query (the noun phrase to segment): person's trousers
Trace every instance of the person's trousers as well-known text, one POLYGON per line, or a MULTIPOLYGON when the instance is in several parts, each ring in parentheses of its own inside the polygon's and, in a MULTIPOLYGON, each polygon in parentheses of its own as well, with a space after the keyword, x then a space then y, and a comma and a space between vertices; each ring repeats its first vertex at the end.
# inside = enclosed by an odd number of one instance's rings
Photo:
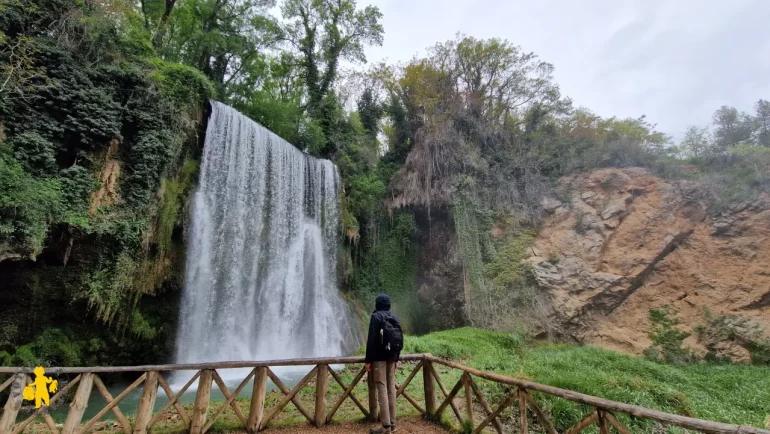
POLYGON ((377 392, 379 407, 379 415, 380 421, 384 427, 388 427, 393 426, 396 422, 396 393, 395 372, 396 362, 373 362, 372 365, 377 392))

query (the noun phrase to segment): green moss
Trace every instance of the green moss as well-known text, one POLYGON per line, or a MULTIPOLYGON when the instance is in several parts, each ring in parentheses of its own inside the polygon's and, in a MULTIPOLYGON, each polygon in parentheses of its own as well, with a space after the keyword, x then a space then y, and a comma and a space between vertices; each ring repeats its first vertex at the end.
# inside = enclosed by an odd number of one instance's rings
POLYGON ((485 273, 487 277, 491 279, 497 289, 502 290, 508 289, 515 283, 520 282, 524 277, 524 265, 520 262, 530 255, 529 250, 534 240, 535 231, 531 230, 522 230, 500 248, 496 252, 491 261, 485 265, 485 273))
POLYGON ((165 180, 162 187, 162 204, 160 208, 158 220, 158 227, 156 239, 159 249, 161 257, 171 249, 174 228, 179 224, 185 196, 193 183, 197 178, 199 167, 199 163, 197 160, 189 159, 183 163, 179 174, 175 179, 165 180))
POLYGON ((416 225, 413 214, 404 210, 399 210, 393 214, 392 218, 387 218, 379 225, 380 237, 360 264, 354 264, 351 284, 357 295, 368 308, 377 294, 386 293, 392 297, 394 305, 393 309, 399 316, 405 328, 410 331, 430 331, 430 308, 419 302, 416 292, 417 264, 417 251, 414 244, 416 225))
POLYGON ((60 220, 73 228, 86 229, 90 226, 89 218, 90 196, 92 191, 97 190, 98 186, 89 170, 82 166, 73 166, 60 172, 60 180, 62 187, 62 193, 63 201, 66 205, 60 220))
POLYGON ((137 227, 133 222, 121 219, 120 214, 108 218, 102 224, 107 226, 97 226, 107 237, 122 234, 122 247, 113 262, 108 256, 97 263, 87 282, 89 305, 96 307, 97 318, 108 323, 114 322, 122 327, 128 327, 135 335, 147 339, 152 339, 152 331, 147 328, 145 320, 135 308, 141 294, 151 294, 166 280, 173 276, 174 271, 170 264, 177 247, 174 237, 175 229, 183 223, 181 218, 185 197, 197 177, 198 169, 198 160, 187 159, 176 177, 163 180, 161 190, 161 198, 152 225, 137 227), (156 247, 150 250, 150 244, 156 247))
POLYGON ((379 265, 378 285, 384 292, 395 295, 411 293, 415 291, 417 266, 416 252, 412 243, 416 228, 413 215, 408 213, 398 213, 394 218, 393 226, 386 237, 376 248, 375 258, 379 265))
POLYGON ((346 194, 342 194, 340 197, 341 221, 341 225, 343 233, 351 244, 355 244, 359 241, 360 235, 360 230, 359 223, 355 216, 351 211, 349 205, 349 200, 346 194))
MULTIPOLYGON (((472 296, 475 297, 487 291, 487 284, 484 274, 484 259, 482 255, 483 247, 486 240, 484 235, 485 231, 481 228, 477 213, 480 208, 465 194, 461 192, 456 195, 452 214, 455 224, 455 228, 458 238, 461 256, 466 273, 473 290, 472 296)), ((476 304, 471 300, 466 300, 472 306, 476 304)), ((475 315, 471 314, 471 321, 475 315)))
MULTIPOLYGON (((4 4, 0 11, 0 30, 18 39, 21 73, 7 78, 14 95, 4 91, 0 104, 0 250, 34 258, 44 251, 43 260, 7 269, 11 289, 0 303, 0 344, 6 356, 18 361, 45 355, 34 342, 45 337, 46 330, 59 330, 75 342, 84 362, 90 352, 100 353, 110 363, 117 360, 144 362, 160 358, 153 346, 168 338, 168 329, 158 326, 160 310, 142 308, 142 298, 150 294, 160 299, 163 291, 176 290, 176 272, 182 268, 179 237, 186 197, 197 174, 197 162, 184 160, 197 137, 199 119, 205 101, 213 95, 213 86, 197 69, 156 59, 147 34, 127 9, 105 11, 74 0, 33 0, 4 4), (111 204, 92 209, 91 194, 97 190, 102 169, 107 161, 119 163, 118 184, 110 187, 111 204), (12 313, 19 310, 35 313, 35 328, 12 313), (83 336, 74 339, 66 327, 75 323, 83 336), (88 344, 91 337, 108 343, 104 346, 88 344), (68 16, 67 26, 58 26, 62 16, 68 16)), ((58 359, 73 361, 65 347, 56 349, 58 359)), ((9 71, 8 57, 0 59, 0 70, 9 71)))
POLYGON ((130 313, 138 299, 140 294, 133 291, 133 286, 136 269, 136 263, 133 258, 126 253, 121 253, 111 267, 99 269, 90 274, 86 280, 89 305, 96 308, 96 315, 98 319, 109 324, 117 319, 119 324, 124 324, 130 317, 130 313))
MULTIPOLYGON (((467 318, 471 325, 501 331, 516 331, 522 333, 532 328, 534 322, 541 321, 536 318, 535 301, 536 289, 530 280, 530 274, 526 265, 521 263, 528 255, 528 250, 534 239, 535 230, 518 228, 509 212, 495 213, 472 190, 456 192, 452 213, 459 244, 465 281, 465 305, 467 318), (494 241, 491 236, 493 225, 502 230, 502 237, 494 241)), ((460 179, 456 183, 461 186, 468 184, 471 181, 460 179)))
POLYGON ((0 244, 6 244, 21 252, 31 255, 35 254, 41 250, 49 225, 62 215, 65 205, 63 201, 62 184, 57 178, 36 178, 25 172, 21 164, 11 156, 4 152, 3 148, 0 143, 0 244))
POLYGON ((354 287, 365 297, 382 292, 386 292, 392 296, 409 294, 414 292, 416 284, 417 261, 413 241, 416 229, 416 225, 412 214, 405 211, 400 211, 393 214, 392 223, 383 226, 385 233, 372 249, 372 253, 366 258, 366 262, 356 269, 354 275, 354 287))

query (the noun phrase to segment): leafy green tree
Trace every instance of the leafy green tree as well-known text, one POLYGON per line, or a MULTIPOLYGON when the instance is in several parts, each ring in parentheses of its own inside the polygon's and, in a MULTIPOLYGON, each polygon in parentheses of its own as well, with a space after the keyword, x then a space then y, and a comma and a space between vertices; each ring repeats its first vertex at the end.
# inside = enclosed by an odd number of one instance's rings
POLYGON ((156 35, 155 40, 157 46, 166 60, 183 63, 195 67, 201 71, 217 86, 220 97, 227 98, 232 95, 231 86, 244 79, 247 72, 252 72, 264 62, 263 51, 274 44, 280 37, 280 29, 274 18, 267 14, 267 10, 275 5, 275 0, 185 0, 175 7, 162 37, 166 38, 165 42, 158 44, 156 35))
POLYGON ((701 128, 694 126, 687 127, 687 129, 683 138, 680 143, 681 149, 689 156, 697 158, 706 156, 710 152, 711 144, 708 129, 707 127, 701 128))
MULTIPOLYGON (((362 63, 366 61, 364 47, 371 44, 382 45, 384 31, 380 22, 382 15, 376 6, 368 6, 362 10, 357 9, 356 0, 285 0, 281 9, 284 18, 287 22, 283 28, 286 39, 299 54, 302 76, 307 92, 307 99, 304 107, 309 114, 321 123, 324 133, 329 136, 333 128, 333 120, 334 102, 327 99, 338 75, 339 64, 341 60, 362 63)), ((331 140, 320 152, 322 156, 330 156, 334 151, 334 145, 331 140)))
POLYGON ((457 78, 459 88, 463 90, 471 112, 475 116, 485 116, 491 119, 502 120, 504 115, 513 113, 518 109, 526 109, 533 104, 538 104, 542 110, 549 106, 563 103, 558 87, 553 80, 553 66, 541 60, 532 52, 528 53, 507 41, 495 38, 485 40, 464 36, 452 41, 437 45, 434 49, 435 62, 451 62, 453 73, 457 78))
POLYGON ((164 42, 167 29, 173 10, 178 0, 139 0, 138 6, 141 14, 143 27, 145 31, 151 35, 152 44, 156 50, 160 53, 164 42))
POLYGON ((152 43, 156 51, 160 54, 163 52, 163 48, 170 19, 177 0, 140 0, 141 11, 144 18, 144 23, 145 29, 153 34, 152 43))
POLYGON ((362 125, 371 139, 375 140, 379 132, 379 123, 384 111, 379 103, 375 99, 374 91, 371 88, 367 87, 362 94, 357 104, 358 111, 362 125))
POLYGON ((378 73, 391 95, 391 101, 397 99, 400 104, 391 104, 395 115, 400 105, 407 110, 407 119, 399 119, 402 131, 407 124, 409 133, 400 136, 411 137, 405 166, 393 180, 394 204, 401 205, 417 204, 426 206, 450 203, 456 177, 463 175, 482 179, 483 191, 502 193, 493 203, 509 203, 513 174, 536 172, 537 165, 531 144, 541 128, 550 122, 550 117, 565 111, 570 102, 561 98, 557 85, 553 82, 551 66, 505 41, 496 39, 482 40, 461 36, 456 39, 434 46, 428 58, 416 60, 394 71, 383 67, 378 73), (524 172, 515 167, 518 161, 528 167, 524 172))
POLYGON ((308 140, 304 138, 302 131, 308 130, 305 116, 300 107, 304 90, 296 66, 296 59, 289 53, 284 52, 274 58, 263 57, 261 62, 254 62, 244 74, 243 79, 232 85, 231 90, 232 95, 230 100, 233 105, 241 111, 296 146, 303 148, 308 147, 308 140))
POLYGON ((757 132, 757 143, 762 146, 770 147, 770 101, 761 99, 755 104, 757 132))
POLYGON ((723 106, 713 114, 714 134, 714 141, 717 148, 722 151, 726 150, 741 143, 747 143, 751 141, 753 129, 753 119, 745 113, 739 112, 735 107, 723 106))

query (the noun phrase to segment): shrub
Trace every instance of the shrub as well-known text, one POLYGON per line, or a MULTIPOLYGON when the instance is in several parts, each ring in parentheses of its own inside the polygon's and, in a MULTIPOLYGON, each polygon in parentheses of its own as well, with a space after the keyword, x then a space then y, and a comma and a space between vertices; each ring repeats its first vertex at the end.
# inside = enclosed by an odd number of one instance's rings
POLYGON ((189 108, 199 110, 206 101, 215 96, 215 88, 202 72, 192 67, 184 65, 171 63, 158 59, 151 59, 148 65, 155 69, 147 76, 159 86, 160 92, 171 99, 176 107, 189 108))
POLYGON ((717 362, 724 361, 725 357, 718 355, 717 344, 724 342, 731 342, 743 347, 748 350, 753 364, 762 365, 770 365, 770 340, 765 336, 763 328, 750 317, 744 317, 733 315, 712 316, 708 311, 705 316, 706 325, 700 326, 697 330, 699 341, 708 348, 707 360, 717 362))
POLYGON ((575 214, 576 219, 575 222, 574 229, 578 234, 583 235, 590 229, 590 225, 585 217, 586 217, 587 213, 580 211, 575 214))
POLYGON ((644 354, 647 358, 655 361, 676 364, 683 364, 696 362, 697 358, 692 352, 683 347, 683 342, 691 334, 676 328, 680 323, 675 313, 668 308, 650 309, 649 317, 652 323, 652 327, 648 335, 653 342, 652 346, 644 350, 644 354))

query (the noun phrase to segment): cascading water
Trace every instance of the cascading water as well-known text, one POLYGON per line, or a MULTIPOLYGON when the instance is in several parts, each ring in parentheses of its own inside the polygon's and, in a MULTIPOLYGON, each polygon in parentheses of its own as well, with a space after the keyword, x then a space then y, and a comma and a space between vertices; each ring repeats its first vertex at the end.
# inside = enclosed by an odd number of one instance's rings
POLYGON ((192 222, 187 252, 186 275, 178 333, 176 359, 178 363, 189 363, 234 360, 263 360, 340 355, 350 347, 352 335, 346 307, 337 290, 335 271, 340 232, 339 211, 339 177, 335 166, 329 161, 312 158, 260 125, 225 104, 212 102, 213 110, 208 124, 198 189, 193 198, 192 222))

